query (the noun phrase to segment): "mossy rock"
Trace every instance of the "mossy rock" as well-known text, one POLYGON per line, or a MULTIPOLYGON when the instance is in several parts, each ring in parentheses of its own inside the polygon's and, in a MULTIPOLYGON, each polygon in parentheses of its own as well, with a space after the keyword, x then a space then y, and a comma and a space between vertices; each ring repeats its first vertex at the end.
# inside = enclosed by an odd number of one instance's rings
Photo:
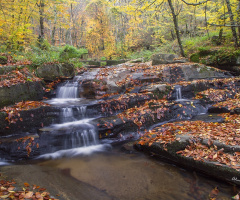
POLYGON ((101 63, 97 61, 88 61, 88 62, 89 65, 93 65, 99 67, 101 66, 101 63))
POLYGON ((121 64, 126 62, 126 60, 107 60, 106 64, 107 66, 111 66, 121 64))
POLYGON ((197 53, 195 53, 190 56, 190 60, 193 62, 199 63, 200 59, 200 55, 197 53))
POLYGON ((5 56, 0 56, 0 64, 3 65, 7 64, 8 60, 9 59, 5 56))
POLYGON ((1 87, 0 90, 0 108, 5 107, 3 106, 8 106, 17 102, 31 100, 42 100, 43 98, 44 92, 42 88, 43 88, 42 82, 25 82, 27 83, 23 83, 11 86, 12 87, 1 87))
POLYGON ((37 68, 36 73, 38 77, 42 78, 46 81, 53 81, 62 76, 67 77, 73 77, 75 73, 74 69, 74 65, 64 63, 66 64, 46 64, 41 66, 37 68))

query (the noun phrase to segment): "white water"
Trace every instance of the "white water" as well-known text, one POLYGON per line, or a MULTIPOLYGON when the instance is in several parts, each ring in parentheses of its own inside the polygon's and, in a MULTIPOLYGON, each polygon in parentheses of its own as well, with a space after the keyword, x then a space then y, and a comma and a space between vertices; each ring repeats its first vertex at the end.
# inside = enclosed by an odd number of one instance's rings
POLYGON ((74 126, 85 126, 89 128, 93 128, 95 127, 91 124, 89 122, 95 118, 90 118, 86 119, 83 119, 81 120, 68 122, 60 124, 55 124, 51 126, 55 129, 58 129, 67 128, 71 126, 71 127, 74 126))
POLYGON ((65 85, 60 87, 57 93, 57 98, 77 98, 78 96, 78 83, 76 82, 73 83, 67 82, 65 85))
POLYGON ((62 115, 62 121, 65 122, 69 122, 78 120, 74 117, 74 115, 78 117, 84 117, 86 116, 86 112, 87 108, 86 106, 80 106, 76 107, 66 107, 62 108, 61 117, 62 115))
POLYGON ((182 98, 181 86, 179 86, 175 88, 176 90, 176 98, 177 100, 181 100, 182 98))
POLYGON ((75 76, 72 82, 68 81, 62 86, 58 89, 57 94, 57 98, 71 98, 69 99, 73 98, 74 99, 79 97, 78 90, 79 92, 79 86, 80 88, 79 84, 80 76, 76 76, 76 78, 75 76))
POLYGON ((61 137, 61 140, 65 142, 61 143, 62 149, 52 153, 48 153, 41 156, 38 158, 50 158, 54 159, 62 157, 70 157, 78 155, 83 155, 90 154, 97 151, 104 151, 106 145, 99 144, 99 138, 98 133, 95 126, 89 122, 95 118, 87 118, 86 116, 87 106, 81 105, 83 100, 82 98, 78 98, 81 90, 79 83, 82 77, 80 76, 74 78, 72 82, 68 81, 58 89, 57 94, 57 98, 48 101, 49 104, 61 106, 61 115, 60 121, 64 123, 54 124, 49 127, 49 134, 53 134, 57 137, 61 137), (77 119, 81 118, 81 120, 77 119))
POLYGON ((182 89, 181 91, 182 86, 178 85, 175 86, 176 96, 176 101, 190 101, 187 99, 183 99, 182 96, 182 89))
POLYGON ((87 146, 85 147, 75 148, 64 150, 57 151, 53 153, 50 153, 39 156, 38 159, 57 159, 65 157, 73 157, 81 155, 89 155, 96 152, 102 152, 107 150, 111 148, 111 145, 107 144, 99 144, 97 145, 87 146))
POLYGON ((0 160, 0 166, 9 165, 10 165, 10 163, 0 160))

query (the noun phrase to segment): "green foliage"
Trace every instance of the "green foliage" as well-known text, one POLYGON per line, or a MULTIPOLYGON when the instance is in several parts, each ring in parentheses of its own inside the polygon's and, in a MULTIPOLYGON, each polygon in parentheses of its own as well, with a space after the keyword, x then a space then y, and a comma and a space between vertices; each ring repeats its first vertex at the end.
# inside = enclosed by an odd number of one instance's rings
POLYGON ((59 55, 59 60, 65 62, 63 61, 67 61, 72 58, 81 58, 82 55, 88 53, 87 49, 82 48, 78 49, 72 46, 68 45, 66 45, 61 51, 59 55))
POLYGON ((225 48, 222 48, 213 56, 215 64, 216 63, 222 65, 227 64, 234 65, 236 63, 237 57, 238 56, 240 55, 240 51, 238 50, 228 48, 224 47, 225 48))
POLYGON ((190 60, 193 62, 200 62, 204 64, 213 65, 227 66, 236 64, 237 58, 240 54, 240 50, 233 47, 223 47, 219 49, 215 49, 210 47, 200 47, 198 50, 198 52, 193 54, 190 56, 190 60))
POLYGON ((68 63, 73 64, 75 68, 82 68, 83 67, 83 63, 78 61, 77 59, 70 59, 68 63))
POLYGON ((135 59, 142 58, 145 60, 143 61, 149 61, 151 57, 154 53, 153 51, 147 50, 143 50, 139 52, 134 52, 131 54, 127 55, 127 58, 131 59, 135 59))
POLYGON ((51 46, 47 40, 45 39, 41 40, 43 39, 39 39, 38 41, 37 39, 37 45, 36 46, 40 48, 42 50, 49 51, 51 46))
POLYGON ((32 66, 36 66, 36 67, 45 63, 49 63, 58 62, 59 60, 59 51, 60 50, 56 51, 56 48, 49 47, 49 50, 44 50, 42 49, 38 46, 31 46, 31 49, 28 50, 24 56, 26 59, 32 62, 32 66))

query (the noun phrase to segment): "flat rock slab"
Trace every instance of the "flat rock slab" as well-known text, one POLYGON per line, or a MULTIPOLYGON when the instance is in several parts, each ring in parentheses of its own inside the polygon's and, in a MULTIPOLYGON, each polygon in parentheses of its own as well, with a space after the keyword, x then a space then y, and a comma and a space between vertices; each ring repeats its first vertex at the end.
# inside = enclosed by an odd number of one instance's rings
POLYGON ((217 122, 215 117, 212 122, 194 121, 182 121, 166 124, 156 127, 148 132, 135 143, 135 148, 168 160, 183 167, 193 169, 222 180, 240 185, 240 174, 239 155, 240 147, 239 143, 238 124, 227 121, 222 122, 222 121, 217 122))
POLYGON ((185 58, 180 58, 175 54, 163 54, 159 53, 161 54, 156 54, 151 57, 152 63, 152 65, 166 64, 179 63, 183 63, 187 62, 187 59, 185 58))
POLYGON ((135 145, 135 149, 142 151, 152 154, 160 158, 161 159, 165 159, 172 162, 176 164, 192 170, 196 170, 203 173, 218 179, 233 183, 237 185, 240 185, 240 173, 239 171, 227 166, 222 166, 218 164, 220 163, 214 162, 205 162, 194 160, 194 159, 190 157, 186 157, 176 154, 176 151, 181 150, 187 144, 182 144, 176 141, 167 147, 168 150, 166 151, 162 144, 156 143, 152 144, 150 147, 147 145, 135 145))

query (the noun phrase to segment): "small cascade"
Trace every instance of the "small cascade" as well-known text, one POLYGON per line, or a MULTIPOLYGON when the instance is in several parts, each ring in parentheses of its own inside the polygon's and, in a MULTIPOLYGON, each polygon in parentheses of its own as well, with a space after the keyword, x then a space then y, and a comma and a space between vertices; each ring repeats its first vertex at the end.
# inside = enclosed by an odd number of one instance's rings
POLYGON ((176 100, 182 100, 182 95, 181 86, 177 85, 175 86, 176 94, 176 100))
POLYGON ((85 147, 93 145, 97 145, 98 143, 98 138, 97 133, 94 128, 90 129, 85 129, 80 131, 76 131, 71 133, 67 135, 66 134, 65 140, 64 149, 74 148, 81 147, 85 147))
POLYGON ((78 98, 79 96, 78 92, 79 90, 79 81, 80 77, 78 76, 76 76, 72 81, 68 81, 62 86, 58 89, 57 94, 57 98, 78 98))
POLYGON ((73 109, 70 107, 65 107, 67 108, 62 108, 62 114, 61 112, 62 118, 62 122, 66 122, 75 121, 76 120, 73 115, 73 109))
POLYGON ((62 115, 64 118, 73 117, 73 112, 72 108, 62 108, 62 115))
POLYGON ((87 107, 85 106, 80 106, 76 107, 66 107, 62 108, 61 115, 61 121, 63 122, 67 122, 76 121, 77 119, 81 119, 86 117, 86 113, 87 107))
POLYGON ((77 107, 78 114, 82 116, 83 117, 85 117, 86 116, 87 106, 79 106, 81 107, 77 107))
POLYGON ((51 131, 55 136, 60 137, 65 141, 61 144, 59 143, 60 147, 62 145, 63 150, 64 149, 70 149, 74 148, 85 147, 99 144, 98 138, 98 134, 95 128, 95 126, 90 123, 89 122, 93 119, 88 119, 76 120, 75 118, 75 121, 67 122, 60 124, 56 124, 51 126, 51 131))

